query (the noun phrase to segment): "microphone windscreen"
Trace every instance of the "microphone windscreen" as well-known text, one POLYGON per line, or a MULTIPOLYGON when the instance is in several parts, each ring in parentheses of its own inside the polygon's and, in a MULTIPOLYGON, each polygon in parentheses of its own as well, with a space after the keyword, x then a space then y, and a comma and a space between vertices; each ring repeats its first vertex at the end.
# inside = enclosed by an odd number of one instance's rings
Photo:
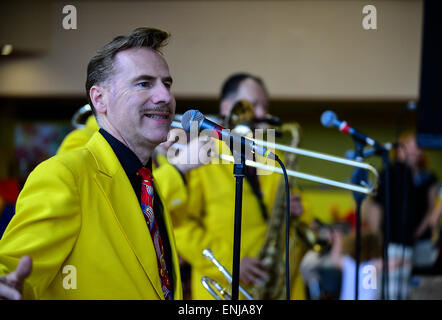
POLYGON ((187 110, 183 115, 181 121, 182 128, 188 132, 189 132, 191 123, 193 121, 197 121, 198 123, 198 128, 200 127, 201 123, 204 119, 204 115, 200 112, 197 110, 187 110))
POLYGON ((323 112, 321 116, 321 122, 323 126, 328 127, 332 127, 337 119, 336 114, 332 111, 328 110, 328 111, 323 112))
POLYGON ((345 158, 352 160, 354 160, 356 158, 356 154, 355 151, 350 149, 351 150, 347 150, 345 153, 345 158))

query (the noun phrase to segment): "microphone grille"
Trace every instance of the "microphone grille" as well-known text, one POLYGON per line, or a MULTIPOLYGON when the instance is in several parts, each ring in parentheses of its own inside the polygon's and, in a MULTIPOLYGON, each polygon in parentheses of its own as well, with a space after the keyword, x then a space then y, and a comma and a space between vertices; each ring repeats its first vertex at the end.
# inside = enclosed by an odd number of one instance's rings
POLYGON ((321 116, 321 122, 323 126, 328 127, 332 127, 337 119, 337 118, 336 114, 332 111, 328 110, 328 111, 323 112, 321 116))
POLYGON ((352 160, 354 160, 356 158, 356 154, 355 151, 350 149, 351 150, 347 150, 345 153, 345 158, 352 160))
POLYGON ((204 115, 200 112, 197 110, 187 110, 183 115, 181 120, 182 128, 187 131, 191 130, 190 129, 190 126, 192 121, 197 121, 198 123, 198 128, 201 124, 201 123, 204 119, 204 115))

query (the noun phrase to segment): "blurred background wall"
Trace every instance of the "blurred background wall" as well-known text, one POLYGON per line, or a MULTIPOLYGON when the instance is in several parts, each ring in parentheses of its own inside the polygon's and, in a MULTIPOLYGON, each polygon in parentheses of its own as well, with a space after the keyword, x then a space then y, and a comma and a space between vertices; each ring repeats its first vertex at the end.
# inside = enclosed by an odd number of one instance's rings
MULTIPOLYGON (((418 101, 422 31, 422 0, 386 1, 194 1, 18 1, 3 3, 0 9, 2 43, 11 43, 14 49, 10 55, 0 57, 0 158, 0 178, 7 176, 14 170, 14 134, 17 124, 37 122, 54 122, 69 125, 72 114, 86 102, 84 88, 87 63, 94 51, 117 35, 127 33, 139 26, 153 26, 167 30, 173 35, 164 52, 174 78, 173 91, 177 99, 177 112, 181 113, 190 108, 198 108, 204 113, 217 113, 218 105, 217 96, 223 80, 233 72, 246 71, 262 76, 271 95, 270 112, 286 121, 298 121, 303 129, 302 148, 343 156, 345 151, 354 147, 351 139, 333 129, 322 128, 319 120, 322 112, 329 109, 361 131, 382 142, 393 142, 403 130, 415 127, 416 111, 408 108, 409 102, 418 101), (364 5, 375 5, 377 12, 377 30, 365 30, 362 25, 364 5), (63 8, 67 5, 74 5, 77 16, 77 30, 64 30, 63 25, 63 8)), ((303 171, 345 180, 350 178, 351 170, 327 166, 321 163, 301 158, 299 164, 303 171)), ((428 150, 430 166, 442 177, 442 155, 440 151, 428 150)), ((316 184, 299 180, 300 185, 305 188, 319 188, 316 184)), ((381 170, 381 162, 371 157, 368 161, 381 170)))
POLYGON ((1 15, 14 18, 3 31, 21 38, 27 36, 38 55, 10 60, 2 66, 0 74, 0 95, 5 96, 39 96, 82 95, 87 62, 96 49, 117 35, 126 33, 139 26, 155 26, 170 31, 173 36, 165 52, 175 79, 174 90, 178 97, 216 97, 221 83, 230 73, 240 70, 248 70, 264 77, 274 99, 282 99, 413 99, 417 98, 422 21, 422 1, 299 1, 65 1, 9 2, 1 15), (77 30, 65 30, 62 25, 63 7, 68 4, 74 5, 77 12, 77 30), (362 8, 368 4, 375 5, 377 10, 377 30, 364 30, 362 8))

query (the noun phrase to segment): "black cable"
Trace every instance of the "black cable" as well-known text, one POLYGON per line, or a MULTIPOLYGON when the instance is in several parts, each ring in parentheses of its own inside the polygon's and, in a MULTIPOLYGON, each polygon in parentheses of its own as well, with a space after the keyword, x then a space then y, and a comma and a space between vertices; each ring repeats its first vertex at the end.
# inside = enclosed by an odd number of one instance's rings
POLYGON ((362 198, 357 198, 356 201, 356 235, 355 256, 356 260, 355 279, 355 300, 359 300, 359 270, 361 262, 361 208, 362 198))
POLYGON ((390 180, 390 165, 389 154, 387 150, 385 150, 382 155, 383 162, 384 166, 384 214, 383 212, 384 220, 384 228, 383 251, 383 281, 382 279, 383 286, 382 291, 383 299, 388 300, 389 298, 389 254, 388 249, 390 245, 390 239, 391 207, 390 200, 391 193, 390 180))
POLYGON ((275 155, 275 159, 280 165, 283 171, 284 175, 286 191, 286 300, 290 300, 290 270, 289 266, 290 254, 289 232, 290 228, 290 189, 288 180, 288 176, 284 165, 280 159, 275 155))
MULTIPOLYGON (((400 236, 402 243, 403 249, 402 247, 401 268, 399 269, 398 286, 398 290, 397 299, 402 301, 402 294, 401 296, 402 288, 402 278, 405 278, 405 269, 404 264, 405 260, 406 240, 406 231, 409 223, 408 219, 408 182, 408 157, 408 153, 405 146, 402 144, 398 144, 398 148, 402 148, 404 152, 405 158, 405 162, 403 168, 403 177, 402 184, 403 182, 402 199, 403 203, 402 204, 402 214, 403 218, 401 220, 400 232, 400 236)), ((411 171, 411 181, 413 184, 413 174, 411 171)))
MULTIPOLYGON (((388 151, 384 151, 383 155, 385 178, 385 184, 384 217, 384 245, 383 266, 382 295, 384 299, 389 300, 389 264, 388 266, 389 257, 388 248, 390 240, 390 214, 391 216, 390 207, 390 194, 391 196, 390 187, 389 156, 388 151)), ((395 144, 400 148, 399 142, 399 138, 402 130, 402 126, 404 122, 406 110, 412 110, 413 106, 409 103, 406 108, 400 108, 396 120, 396 131, 395 144)))
MULTIPOLYGON (((404 145, 399 143, 399 138, 402 130, 402 126, 405 119, 405 115, 407 110, 415 110, 416 106, 415 103, 409 102, 406 108, 400 108, 399 112, 396 119, 396 136, 395 143, 397 146, 397 148, 401 148, 405 151, 406 163, 407 163, 408 156, 406 151, 404 145)), ((406 179, 406 170, 404 167, 403 180, 404 184, 403 195, 403 202, 402 211, 405 215, 403 220, 401 218, 400 234, 400 238, 403 243, 401 244, 404 246, 402 254, 402 264, 405 260, 405 232, 407 225, 406 217, 407 203, 406 204, 407 198, 407 187, 405 183, 406 179)), ((402 289, 400 278, 400 270, 399 272, 398 284, 397 282, 399 292, 396 298, 400 300, 400 292, 402 289)), ((388 252, 387 255, 384 259, 387 258, 388 261, 388 252)), ((387 272, 387 282, 388 280, 388 270, 387 272)), ((387 285, 387 291, 388 289, 388 283, 387 285)))

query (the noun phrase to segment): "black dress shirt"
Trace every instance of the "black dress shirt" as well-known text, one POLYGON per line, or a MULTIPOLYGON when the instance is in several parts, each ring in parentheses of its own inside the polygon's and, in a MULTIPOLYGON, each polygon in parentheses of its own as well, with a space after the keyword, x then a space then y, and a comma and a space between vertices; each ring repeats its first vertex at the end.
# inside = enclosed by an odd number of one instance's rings
MULTIPOLYGON (((152 161, 150 158, 147 164, 143 165, 134 152, 105 130, 100 127, 99 131, 109 144, 113 150, 124 170, 131 184, 139 202, 141 202, 141 188, 142 184, 141 177, 137 176, 137 171, 144 166, 152 171, 152 161)), ((155 189, 155 180, 154 182, 154 213, 159 229, 164 249, 166 263, 170 281, 171 281, 173 292, 173 274, 171 252, 169 238, 165 226, 163 214, 163 206, 155 189)), ((142 214, 140 207, 140 214, 142 214)))

